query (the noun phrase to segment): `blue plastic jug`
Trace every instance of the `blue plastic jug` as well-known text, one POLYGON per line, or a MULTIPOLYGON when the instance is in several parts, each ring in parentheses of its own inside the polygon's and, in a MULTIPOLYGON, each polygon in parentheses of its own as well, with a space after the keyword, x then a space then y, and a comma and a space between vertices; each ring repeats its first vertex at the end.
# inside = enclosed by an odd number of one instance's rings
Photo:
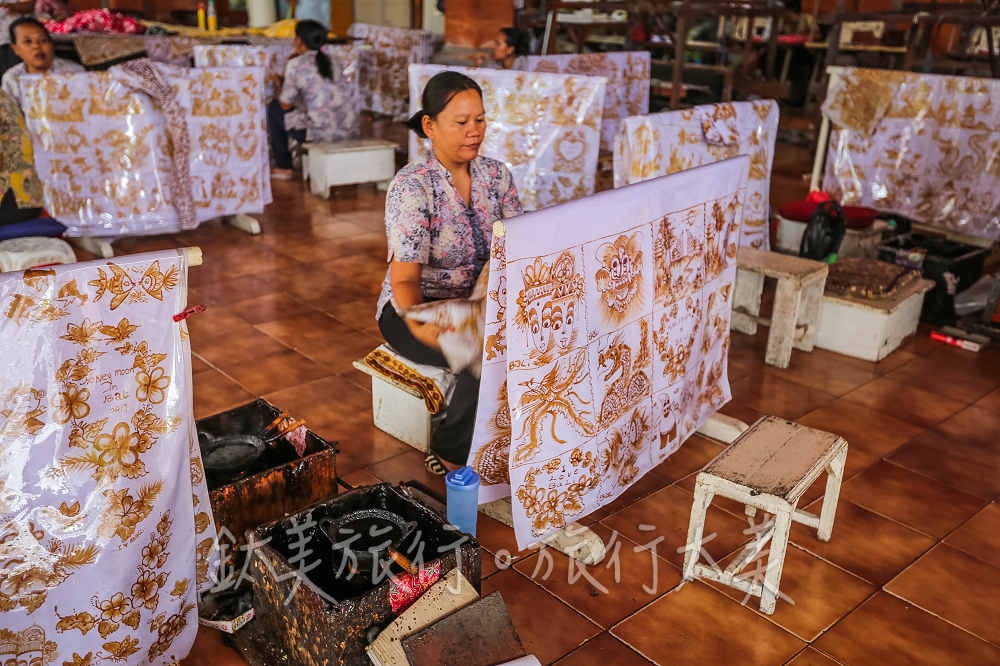
POLYGON ((449 472, 445 477, 447 492, 447 521, 463 532, 475 536, 478 511, 478 493, 480 485, 480 477, 472 467, 466 466, 449 472))

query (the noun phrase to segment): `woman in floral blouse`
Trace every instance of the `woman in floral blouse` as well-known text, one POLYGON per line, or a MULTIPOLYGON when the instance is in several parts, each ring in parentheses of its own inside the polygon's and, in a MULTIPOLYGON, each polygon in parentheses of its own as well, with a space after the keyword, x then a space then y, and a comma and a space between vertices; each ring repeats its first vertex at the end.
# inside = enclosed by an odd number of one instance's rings
MULTIPOLYGON (((421 137, 431 139, 432 153, 428 158, 411 162, 396 175, 387 193, 385 218, 389 265, 377 309, 380 329, 388 343, 399 353, 415 363, 448 367, 437 340, 440 328, 401 319, 397 311, 430 300, 467 297, 483 267, 489 262, 493 222, 521 214, 522 210, 512 177, 504 163, 478 155, 486 127, 481 88, 471 78, 450 70, 432 77, 422 93, 422 109, 410 119, 409 127, 421 137)), ((465 465, 471 446, 478 395, 478 379, 467 370, 458 375, 453 398, 435 429, 426 463, 429 470, 442 475, 447 466, 465 465)))
POLYGON ((300 141, 325 142, 356 137, 359 130, 359 118, 356 110, 345 104, 350 88, 344 85, 344 73, 338 70, 332 56, 332 47, 326 45, 327 29, 317 20, 299 20, 296 25, 293 56, 286 65, 284 77, 275 87, 277 97, 268 105, 268 124, 273 156, 276 168, 272 170, 272 177, 285 181, 292 177, 292 157, 288 143, 290 137, 300 141))

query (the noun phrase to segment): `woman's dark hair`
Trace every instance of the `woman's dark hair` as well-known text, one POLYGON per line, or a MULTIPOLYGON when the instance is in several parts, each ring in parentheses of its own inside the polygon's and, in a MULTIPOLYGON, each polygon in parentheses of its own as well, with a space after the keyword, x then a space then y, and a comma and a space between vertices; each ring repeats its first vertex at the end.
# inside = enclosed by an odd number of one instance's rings
POLYGON ((324 25, 315 20, 299 20, 296 24, 295 33, 307 49, 315 52, 315 59, 317 70, 321 77, 329 80, 333 78, 332 64, 328 55, 320 49, 326 44, 328 31, 324 25))
POLYGON ((530 44, 531 38, 527 31, 514 27, 504 27, 499 30, 504 35, 506 43, 508 47, 513 47, 515 56, 527 56, 530 52, 530 44))
POLYGON ((480 87, 474 80, 463 74, 453 71, 445 71, 435 75, 426 84, 421 97, 421 109, 408 120, 408 127, 422 138, 427 138, 422 125, 422 121, 424 116, 434 119, 450 102, 455 95, 466 90, 474 90, 482 98, 482 91, 480 87))
POLYGON ((47 34, 48 32, 44 24, 33 16, 21 16, 13 21, 9 26, 9 33, 10 43, 12 44, 16 43, 16 28, 20 26, 29 25, 35 26, 47 34))

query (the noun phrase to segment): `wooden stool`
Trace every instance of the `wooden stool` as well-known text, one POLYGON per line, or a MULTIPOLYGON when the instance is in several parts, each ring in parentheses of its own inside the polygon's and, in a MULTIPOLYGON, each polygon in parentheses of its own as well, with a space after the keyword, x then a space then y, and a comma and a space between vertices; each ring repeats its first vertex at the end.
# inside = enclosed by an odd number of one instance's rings
POLYGON ((756 335, 758 323, 770 327, 765 363, 780 368, 788 368, 792 348, 812 352, 816 339, 828 265, 824 263, 776 253, 740 247, 737 256, 737 272, 731 328, 742 333, 756 335), (771 320, 758 316, 765 277, 777 279, 778 283, 771 320))
POLYGON ((397 145, 389 141, 377 139, 362 139, 323 143, 308 143, 303 145, 302 167, 304 179, 310 179, 312 194, 329 198, 330 188, 334 186, 375 182, 384 190, 395 174, 395 152, 397 145))
POLYGON ((772 416, 760 419, 698 474, 689 526, 683 571, 685 579, 707 578, 761 597, 760 610, 768 615, 774 612, 790 528, 792 520, 818 529, 818 539, 830 541, 848 448, 847 442, 837 435, 809 428, 772 416), (762 531, 737 559, 725 570, 699 562, 706 512, 715 494, 743 503, 748 516, 755 515, 757 508, 774 515, 773 525, 762 531), (826 488, 820 516, 796 509, 802 495, 825 470, 827 474, 826 488), (769 539, 771 543, 763 582, 738 575, 740 571, 758 558, 769 539))

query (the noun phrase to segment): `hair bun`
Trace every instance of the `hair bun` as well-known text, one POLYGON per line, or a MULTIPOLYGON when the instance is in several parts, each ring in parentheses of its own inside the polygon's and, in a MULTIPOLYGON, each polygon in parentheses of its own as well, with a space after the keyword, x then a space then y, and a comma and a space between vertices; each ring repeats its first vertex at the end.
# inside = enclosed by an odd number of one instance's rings
POLYGON ((422 119, 423 121, 424 116, 428 115, 422 108, 410 117, 407 123, 408 128, 417 134, 421 138, 427 138, 427 137, 423 129, 422 119))

